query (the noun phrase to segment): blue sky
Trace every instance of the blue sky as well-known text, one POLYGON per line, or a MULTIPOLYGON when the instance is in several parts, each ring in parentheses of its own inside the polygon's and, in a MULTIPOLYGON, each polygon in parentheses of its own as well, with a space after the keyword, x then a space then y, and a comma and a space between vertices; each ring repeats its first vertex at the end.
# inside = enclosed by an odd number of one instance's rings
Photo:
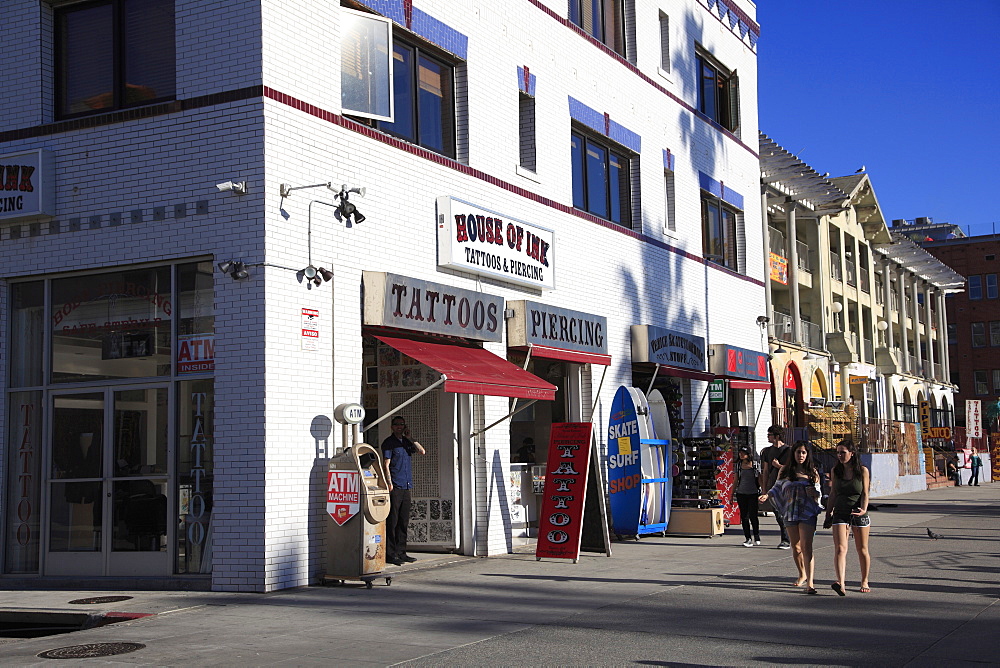
POLYGON ((965 0, 960 2, 884 0, 756 0, 761 36, 758 46, 760 129, 817 171, 837 176, 851 174, 865 164, 887 220, 930 216, 937 222, 953 222, 974 235, 1000 232, 1000 206, 996 204, 1000 185, 1000 55, 1000 0, 965 0))

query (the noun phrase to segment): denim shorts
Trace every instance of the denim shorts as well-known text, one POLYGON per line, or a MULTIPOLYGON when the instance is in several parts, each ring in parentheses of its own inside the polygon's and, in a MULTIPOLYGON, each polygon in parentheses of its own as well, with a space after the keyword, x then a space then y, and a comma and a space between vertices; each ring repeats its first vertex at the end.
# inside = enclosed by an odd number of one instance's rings
POLYGON ((832 525, 848 525, 854 527, 867 527, 871 525, 871 521, 870 517, 867 513, 863 515, 859 516, 848 514, 844 514, 834 513, 832 517, 832 525))

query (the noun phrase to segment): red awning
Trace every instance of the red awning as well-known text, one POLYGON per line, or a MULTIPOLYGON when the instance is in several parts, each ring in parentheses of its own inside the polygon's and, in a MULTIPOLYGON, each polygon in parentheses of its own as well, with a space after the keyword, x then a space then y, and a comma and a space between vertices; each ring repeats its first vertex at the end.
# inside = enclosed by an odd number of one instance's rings
POLYGON ((538 357, 586 364, 586 363, 609 366, 611 362, 611 356, 602 354, 583 352, 559 348, 532 344, 531 346, 517 346, 511 348, 517 350, 527 350, 530 348, 532 357, 538 357))
POLYGON ((674 377, 687 378, 697 380, 710 381, 716 377, 712 373, 677 367, 662 364, 659 368, 659 374, 674 377))
POLYGON ((736 380, 730 379, 728 382, 730 389, 771 390, 771 383, 767 381, 743 380, 736 380))
POLYGON ((444 386, 445 391, 456 393, 542 400, 553 400, 557 388, 502 358, 484 349, 454 344, 426 342, 375 334, 376 338, 402 353, 417 360, 443 374, 446 378, 444 386))

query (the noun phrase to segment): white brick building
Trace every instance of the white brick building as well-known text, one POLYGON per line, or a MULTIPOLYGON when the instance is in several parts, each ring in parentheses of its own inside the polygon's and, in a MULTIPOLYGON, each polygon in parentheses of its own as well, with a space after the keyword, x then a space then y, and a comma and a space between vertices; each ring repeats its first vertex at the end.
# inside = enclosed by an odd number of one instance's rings
MULTIPOLYGON (((476 346, 523 366, 526 349, 510 347, 507 315, 523 299, 602 326, 604 341, 533 347, 528 370, 559 387, 554 401, 543 401, 471 439, 470 434, 507 416, 518 390, 493 388, 488 396, 435 389, 402 411, 432 454, 418 462, 411 544, 478 555, 505 553, 517 543, 525 508, 514 508, 512 453, 530 436, 543 459, 550 422, 594 419, 599 436, 607 426, 611 399, 619 384, 649 385, 653 364, 633 364, 629 327, 646 324, 693 338, 707 352, 700 369, 685 362, 661 377, 678 396, 686 437, 710 428, 706 383, 728 352, 760 355, 766 272, 758 186, 755 6, 746 0, 604 0, 600 17, 567 0, 424 0, 175 2, 5 2, 0 36, 21 65, 0 72, 6 101, 0 123, 0 205, 0 325, 4 334, 2 479, 3 577, 145 577, 229 591, 264 591, 313 583, 323 570, 325 459, 340 443, 332 407, 343 402, 364 402, 371 416, 383 416, 436 377, 373 336, 476 346), (377 322, 362 307, 386 273, 425 289, 467 291, 502 302, 495 330, 485 337, 439 324, 435 339, 395 322, 377 322), (442 265, 443 239, 457 236, 456 219, 475 212, 504 220, 501 243, 459 251, 458 262, 510 262, 505 276, 442 265), (518 255, 517 226, 551 244, 545 256, 518 255), (366 220, 345 220, 336 195, 342 183, 367 189, 350 197, 366 220), (389 79, 379 74, 392 31, 394 106, 388 106, 389 79), (302 337, 303 308, 319 312, 318 341, 302 337), (311 282, 302 273, 309 264, 332 272, 332 280, 311 282), (365 104, 372 117, 392 109, 394 123, 358 116, 365 104), (224 182, 246 183, 246 194, 216 189, 224 182)), ((732 390, 733 419, 754 426, 765 391, 732 390)), ((374 444, 389 433, 384 421, 366 436, 374 444)))

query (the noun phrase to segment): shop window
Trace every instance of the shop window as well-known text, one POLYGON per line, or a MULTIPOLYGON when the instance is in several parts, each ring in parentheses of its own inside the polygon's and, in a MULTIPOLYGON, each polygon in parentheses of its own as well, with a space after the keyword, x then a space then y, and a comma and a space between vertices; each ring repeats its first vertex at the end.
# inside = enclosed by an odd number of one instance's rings
POLYGON ((44 382, 43 365, 44 318, 44 282, 40 281, 12 284, 10 292, 11 303, 9 372, 11 387, 41 386, 44 382))
POLYGON ((569 0, 569 20, 582 30, 607 46, 620 55, 625 56, 625 13, 624 0, 569 0))
POLYGON ((214 352, 215 348, 214 325, 214 289, 213 266, 211 262, 201 262, 179 265, 177 269, 177 293, 178 303, 176 372, 178 376, 200 373, 209 373, 214 371, 214 352))
POLYGON ((571 135, 571 148, 573 187, 573 206, 599 217, 631 228, 631 155, 609 143, 574 131, 571 135))
POLYGON ((985 323, 981 322, 971 322, 972 342, 972 348, 987 347, 985 323))
POLYGON ((454 67, 423 48, 396 36, 392 43, 393 55, 392 77, 393 83, 393 110, 392 121, 373 121, 376 128, 432 151, 454 158, 456 154, 456 137, 454 84, 455 74, 454 67))
POLYGON ((43 424, 42 391, 11 392, 8 396, 7 407, 7 421, 8 427, 5 495, 4 574, 28 574, 37 573, 39 569, 39 551, 41 531, 41 491, 43 483, 41 438, 43 424))
POLYGON ((974 370, 974 378, 975 394, 978 396, 986 395, 990 394, 987 375, 989 373, 985 370, 974 370))
POLYGON ((212 538, 211 523, 213 504, 214 464, 214 384, 212 378, 179 382, 177 392, 178 407, 177 468, 176 480, 178 528, 176 538, 176 574, 211 573, 212 538))
POLYGON ((696 56, 697 80, 697 110, 702 114, 729 131, 737 132, 740 124, 739 101, 739 80, 736 72, 730 71, 700 49, 696 56))
POLYGON ((341 8, 341 84, 342 108, 344 113, 392 122, 393 102, 392 95, 393 57, 392 23, 388 18, 341 8))
POLYGON ((520 166, 533 172, 537 171, 536 160, 536 131, 535 100, 533 96, 523 93, 519 93, 519 162, 520 166))
POLYGON ((997 274, 985 274, 986 282, 986 297, 989 299, 998 299, 998 289, 997 274))
POLYGON ((741 225, 737 211, 719 199, 702 192, 702 218, 703 252, 705 259, 711 262, 722 265, 735 271, 739 271, 739 229, 741 225))
POLYGON ((670 40, 670 27, 669 16, 661 11, 659 15, 660 41, 660 69, 665 73, 670 73, 671 69, 670 40))
POLYGON ((967 279, 968 300, 981 300, 983 296, 982 281, 982 275, 970 275, 967 279))
POLYGON ((128 270, 52 280, 51 315, 52 383, 162 376, 170 375, 172 312, 170 267, 128 270))
POLYGON ((55 12, 55 43, 58 116, 65 117, 84 115, 138 106, 175 98, 175 27, 174 4, 173 0, 102 0, 97 2, 85 2, 57 8, 55 12))

